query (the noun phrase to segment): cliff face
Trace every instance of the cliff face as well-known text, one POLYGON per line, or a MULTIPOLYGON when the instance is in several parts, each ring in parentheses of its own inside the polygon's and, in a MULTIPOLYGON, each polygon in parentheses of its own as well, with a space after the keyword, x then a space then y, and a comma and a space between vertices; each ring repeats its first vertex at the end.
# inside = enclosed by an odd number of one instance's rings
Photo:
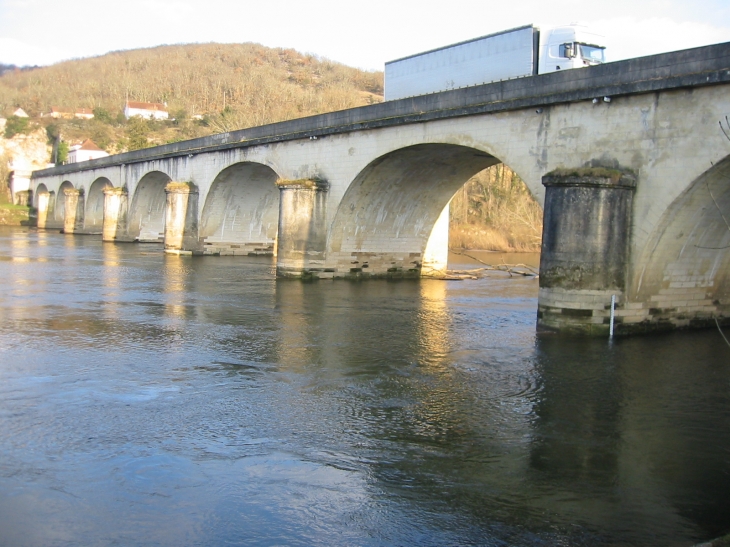
MULTIPOLYGON (((7 166, 10 171, 30 171, 45 168, 50 160, 51 150, 51 146, 47 144, 47 136, 44 129, 40 128, 28 134, 16 134, 10 139, 5 139, 0 131, 0 157, 4 157, 7 166)), ((4 124, 0 123, 0 130, 4 124)))

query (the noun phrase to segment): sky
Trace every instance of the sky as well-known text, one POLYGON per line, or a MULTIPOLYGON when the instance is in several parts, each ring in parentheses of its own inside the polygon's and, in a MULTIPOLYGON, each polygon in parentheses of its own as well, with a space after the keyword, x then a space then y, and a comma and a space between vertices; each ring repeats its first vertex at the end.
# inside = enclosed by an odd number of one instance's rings
POLYGON ((291 48, 367 70, 382 70, 385 62, 415 53, 495 32, 528 24, 546 27, 574 23, 584 24, 607 38, 606 60, 618 60, 730 41, 730 0, 440 0, 296 0, 76 0, 69 2, 54 0, 0 0, 0 63, 22 65, 46 65, 68 59, 101 55, 110 51, 151 47, 163 44, 256 42, 271 47, 291 48))

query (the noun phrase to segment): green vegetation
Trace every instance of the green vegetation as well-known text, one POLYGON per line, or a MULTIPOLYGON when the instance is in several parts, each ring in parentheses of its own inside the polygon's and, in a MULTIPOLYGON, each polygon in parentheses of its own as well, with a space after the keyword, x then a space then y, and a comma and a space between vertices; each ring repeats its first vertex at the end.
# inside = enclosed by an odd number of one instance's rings
POLYGON ((621 170, 602 167, 588 167, 584 168, 576 168, 570 169, 562 168, 554 169, 545 176, 566 177, 584 177, 607 178, 611 180, 615 185, 627 172, 621 170))
POLYGON ((149 147, 150 144, 148 136, 150 132, 149 122, 148 121, 138 117, 134 117, 128 121, 126 129, 126 137, 127 135, 126 146, 127 150, 137 150, 149 147))
POLYGON ((18 134, 26 134, 31 130, 29 118, 14 116, 10 116, 7 120, 4 133, 5 138, 9 139, 18 134))
POLYGON ((8 186, 10 171, 8 167, 8 157, 4 154, 0 154, 0 225, 11 225, 15 226, 22 225, 30 225, 32 220, 31 214, 33 210, 30 206, 13 205, 10 199, 9 186, 8 186))
POLYGON ((277 179, 276 184, 278 186, 298 186, 302 188, 321 188, 327 185, 326 181, 318 177, 312 177, 314 178, 290 179, 277 179))

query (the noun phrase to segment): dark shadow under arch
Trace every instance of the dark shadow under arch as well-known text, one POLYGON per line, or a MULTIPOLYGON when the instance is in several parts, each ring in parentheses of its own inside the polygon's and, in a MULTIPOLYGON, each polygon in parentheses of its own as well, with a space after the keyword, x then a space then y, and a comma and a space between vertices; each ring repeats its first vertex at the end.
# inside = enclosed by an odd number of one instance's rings
POLYGON ((86 197, 84 223, 85 229, 95 231, 101 231, 103 224, 104 202, 104 189, 114 186, 110 180, 105 177, 100 177, 93 182, 86 197))
POLYGON ((630 294, 632 301, 655 301, 655 308, 662 308, 662 298, 671 297, 671 302, 683 301, 677 296, 686 295, 685 301, 693 308, 689 315, 699 312, 717 312, 723 315, 730 315, 730 209, 730 155, 695 180, 668 208, 637 261, 630 294))
POLYGON ((370 163, 351 183, 338 208, 329 231, 327 249, 338 271, 345 269, 348 262, 362 262, 361 258, 368 258, 368 268, 373 266, 372 256, 376 256, 382 270, 400 267, 411 270, 418 269, 433 228, 440 215, 455 193, 475 174, 490 166, 500 163, 499 159, 483 151, 465 146, 449 144, 422 144, 401 149, 384 155, 370 163))
POLYGON ((159 171, 154 171, 146 174, 141 178, 137 185, 131 207, 128 228, 128 235, 132 238, 140 241, 159 242, 164 241, 166 197, 165 187, 172 179, 166 174, 159 171))
POLYGON ((201 217, 200 240, 204 245, 206 252, 225 254, 272 254, 278 226, 279 191, 275 183, 278 177, 275 171, 266 165, 249 162, 233 164, 220 172, 213 182, 207 196, 201 217))
POLYGON ((55 201, 53 209, 53 221, 60 224, 62 226, 64 222, 66 198, 64 191, 67 189, 74 189, 74 185, 69 181, 64 181, 59 188, 55 201))

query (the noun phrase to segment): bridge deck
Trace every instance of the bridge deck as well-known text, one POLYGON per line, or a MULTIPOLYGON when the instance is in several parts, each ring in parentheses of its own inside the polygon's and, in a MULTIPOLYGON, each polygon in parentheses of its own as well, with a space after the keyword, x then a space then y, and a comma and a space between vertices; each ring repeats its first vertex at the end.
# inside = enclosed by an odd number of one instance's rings
POLYGON ((70 173, 103 167, 127 164, 157 159, 314 137, 322 137, 333 134, 484 113, 490 113, 586 100, 717 84, 730 82, 730 42, 714 45, 616 62, 590 67, 504 81, 410 98, 312 116, 219 134, 115 155, 85 162, 60 166, 33 172, 33 178, 70 173))

